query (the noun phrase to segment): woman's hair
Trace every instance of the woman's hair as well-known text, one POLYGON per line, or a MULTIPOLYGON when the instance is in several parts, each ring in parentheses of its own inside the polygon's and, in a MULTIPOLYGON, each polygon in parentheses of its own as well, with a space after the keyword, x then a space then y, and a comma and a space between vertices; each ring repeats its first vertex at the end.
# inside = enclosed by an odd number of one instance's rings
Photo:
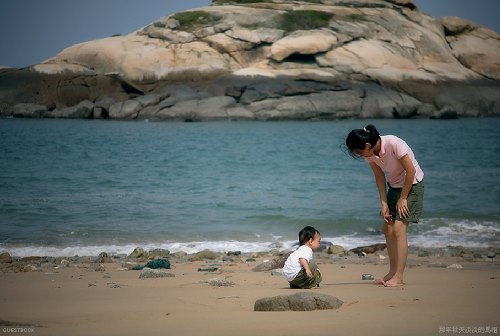
POLYGON ((380 134, 374 126, 370 124, 365 127, 361 129, 355 129, 350 132, 347 136, 345 144, 350 155, 355 158, 359 158, 354 151, 355 149, 364 150, 366 143, 369 143, 373 148, 377 142, 380 138, 380 134))
POLYGON ((316 233, 319 234, 321 233, 313 227, 311 226, 305 226, 299 233, 299 245, 301 246, 305 244, 305 243, 309 241, 309 239, 314 239, 314 235, 315 237, 316 233))

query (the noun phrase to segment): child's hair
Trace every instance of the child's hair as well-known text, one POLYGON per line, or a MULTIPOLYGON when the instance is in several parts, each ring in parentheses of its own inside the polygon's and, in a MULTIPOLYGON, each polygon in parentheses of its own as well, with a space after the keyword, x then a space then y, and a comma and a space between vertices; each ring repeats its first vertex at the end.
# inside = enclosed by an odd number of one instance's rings
POLYGON ((377 142, 380 138, 380 134, 374 126, 370 124, 365 127, 361 129, 354 129, 347 135, 346 140, 346 146, 349 153, 353 158, 359 158, 354 151, 355 149, 364 150, 366 143, 369 143, 373 148, 377 142))
POLYGON ((301 246, 308 242, 310 238, 311 239, 314 239, 314 237, 316 234, 320 234, 320 232, 313 227, 311 226, 305 226, 299 233, 299 245, 301 246))

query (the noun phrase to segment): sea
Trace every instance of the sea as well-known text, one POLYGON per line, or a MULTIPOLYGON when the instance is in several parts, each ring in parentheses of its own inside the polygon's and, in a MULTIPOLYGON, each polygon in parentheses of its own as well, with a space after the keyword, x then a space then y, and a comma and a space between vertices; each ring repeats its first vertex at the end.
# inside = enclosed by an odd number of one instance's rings
POLYGON ((343 146, 349 130, 373 123, 382 134, 398 135, 409 144, 425 173, 424 213, 419 224, 409 224, 408 238, 410 246, 429 247, 462 246, 467 247, 499 247, 500 228, 500 118, 484 118, 445 120, 418 119, 404 120, 268 121, 157 122, 136 121, 17 119, 0 119, 0 251, 7 251, 14 256, 95 256, 102 252, 110 254, 129 254, 137 247, 194 253, 202 250, 254 252, 275 249, 293 249, 300 229, 309 224, 321 232, 324 241, 350 248, 384 242, 378 195, 372 172, 367 163, 350 157, 343 146))

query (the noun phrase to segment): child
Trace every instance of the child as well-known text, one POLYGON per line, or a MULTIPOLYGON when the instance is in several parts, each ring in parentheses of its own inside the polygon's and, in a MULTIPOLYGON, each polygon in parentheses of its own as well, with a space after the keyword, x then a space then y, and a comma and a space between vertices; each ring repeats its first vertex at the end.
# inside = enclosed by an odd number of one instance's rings
POLYGON ((316 266, 312 261, 313 251, 315 251, 319 248, 321 237, 319 231, 310 226, 305 226, 299 233, 299 248, 290 254, 285 263, 283 269, 284 276, 289 282, 291 288, 311 288, 319 285, 322 279, 319 271, 316 266))
POLYGON ((371 124, 364 128, 352 130, 346 138, 346 145, 352 157, 362 157, 367 161, 373 171, 380 198, 381 209, 380 213, 384 221, 383 229, 386 240, 390 263, 390 269, 388 274, 375 282, 388 287, 403 286, 403 273, 405 269, 408 252, 407 229, 409 222, 418 222, 423 206, 424 182, 423 183, 424 174, 417 161, 412 151, 405 141, 393 135, 380 136, 376 128, 371 124), (386 189, 386 177, 387 173, 387 183, 388 189, 386 189))

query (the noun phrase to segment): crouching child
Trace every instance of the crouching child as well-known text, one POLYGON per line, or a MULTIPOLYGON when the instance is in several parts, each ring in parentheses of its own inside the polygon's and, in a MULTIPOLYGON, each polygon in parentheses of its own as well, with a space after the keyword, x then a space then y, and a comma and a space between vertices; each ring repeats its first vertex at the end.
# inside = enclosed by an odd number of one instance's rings
POLYGON ((319 284, 322 280, 321 274, 315 263, 312 262, 313 252, 317 250, 320 246, 321 235, 319 231, 310 226, 305 226, 299 233, 299 248, 290 254, 285 263, 283 269, 283 274, 289 283, 290 288, 301 288, 306 289, 314 287, 319 287, 319 284))

